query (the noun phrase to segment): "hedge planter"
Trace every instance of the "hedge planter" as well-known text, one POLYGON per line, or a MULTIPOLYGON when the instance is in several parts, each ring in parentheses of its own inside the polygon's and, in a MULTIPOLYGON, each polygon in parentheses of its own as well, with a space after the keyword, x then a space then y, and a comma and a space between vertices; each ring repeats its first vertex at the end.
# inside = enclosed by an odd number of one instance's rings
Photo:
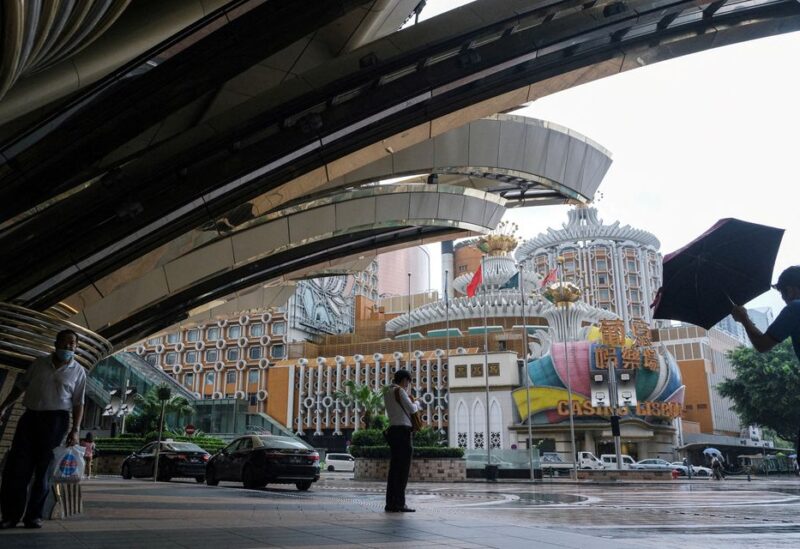
MULTIPOLYGON (((466 480, 466 461, 462 458, 412 458, 409 481, 438 482, 454 482, 466 480)), ((386 481, 388 475, 389 459, 358 457, 355 462, 354 480, 367 480, 386 481)))

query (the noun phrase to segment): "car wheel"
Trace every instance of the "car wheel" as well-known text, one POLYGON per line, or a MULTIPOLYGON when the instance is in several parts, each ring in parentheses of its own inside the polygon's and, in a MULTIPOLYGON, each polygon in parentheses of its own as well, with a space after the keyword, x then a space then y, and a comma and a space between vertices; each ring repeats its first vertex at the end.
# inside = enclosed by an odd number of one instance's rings
POLYGON ((248 489, 255 489, 262 488, 267 484, 263 482, 259 482, 256 472, 252 466, 249 465, 244 468, 243 472, 242 477, 243 486, 248 489))
POLYGON ((203 476, 196 476, 195 479, 197 483, 201 483, 201 484, 205 482, 205 477, 203 476))
POLYGON ((331 472, 335 471, 335 469, 333 465, 329 465, 327 468, 328 471, 331 472))
POLYGON ((297 489, 301 491, 305 491, 309 490, 312 484, 312 481, 300 481, 296 483, 296 485, 297 489))
POLYGON ((208 486, 216 486, 219 484, 219 480, 216 477, 213 467, 207 466, 206 470, 205 481, 208 486))
POLYGON ((132 478, 132 476, 129 465, 127 464, 123 464, 121 474, 122 478, 128 480, 132 478))

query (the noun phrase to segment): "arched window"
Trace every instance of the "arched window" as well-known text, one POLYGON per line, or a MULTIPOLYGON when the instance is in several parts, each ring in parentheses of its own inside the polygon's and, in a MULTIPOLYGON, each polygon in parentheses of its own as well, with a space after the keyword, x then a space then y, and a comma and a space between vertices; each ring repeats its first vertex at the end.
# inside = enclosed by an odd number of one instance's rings
POLYGON ((486 437, 485 432, 486 423, 485 408, 482 402, 478 399, 473 406, 472 423, 473 428, 472 445, 473 449, 484 449, 486 437))
POLYGON ((489 439, 491 448, 502 448, 502 436, 503 426, 502 411, 498 402, 493 399, 490 405, 490 435, 489 439))
POLYGON ((455 423, 456 441, 456 446, 465 449, 469 447, 469 416, 467 408, 463 400, 459 400, 457 407, 456 419, 455 423))

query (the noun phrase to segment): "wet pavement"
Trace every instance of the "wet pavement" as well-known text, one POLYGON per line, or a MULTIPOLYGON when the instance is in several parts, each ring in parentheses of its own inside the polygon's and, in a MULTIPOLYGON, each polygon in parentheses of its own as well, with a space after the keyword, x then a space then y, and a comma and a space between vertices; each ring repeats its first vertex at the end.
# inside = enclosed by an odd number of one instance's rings
POLYGON ((705 480, 667 482, 590 484, 561 481, 538 483, 517 482, 410 483, 407 502, 418 510, 412 514, 388 514, 383 511, 383 486, 379 483, 353 481, 348 474, 328 474, 308 492, 299 492, 292 486, 271 486, 263 490, 245 490, 231 482, 212 488, 190 482, 159 483, 111 478, 88 481, 83 485, 85 508, 83 515, 60 521, 48 521, 42 531, 14 530, 0 532, 0 548, 142 548, 371 547, 523 547, 597 548, 614 547, 705 548, 800 547, 800 481, 794 478, 713 481, 705 480))

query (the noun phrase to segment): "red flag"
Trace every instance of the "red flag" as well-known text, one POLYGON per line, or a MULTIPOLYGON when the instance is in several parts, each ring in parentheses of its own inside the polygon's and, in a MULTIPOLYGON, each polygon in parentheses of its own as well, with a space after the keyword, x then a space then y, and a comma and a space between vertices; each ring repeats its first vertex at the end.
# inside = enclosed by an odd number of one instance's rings
POLYGON ((541 283, 541 287, 543 287, 552 282, 555 282, 557 273, 558 267, 556 267, 550 271, 542 281, 541 283))
POLYGON ((467 295, 470 297, 474 297, 476 293, 478 287, 482 282, 482 274, 481 265, 479 267, 473 276, 467 288, 467 295))

